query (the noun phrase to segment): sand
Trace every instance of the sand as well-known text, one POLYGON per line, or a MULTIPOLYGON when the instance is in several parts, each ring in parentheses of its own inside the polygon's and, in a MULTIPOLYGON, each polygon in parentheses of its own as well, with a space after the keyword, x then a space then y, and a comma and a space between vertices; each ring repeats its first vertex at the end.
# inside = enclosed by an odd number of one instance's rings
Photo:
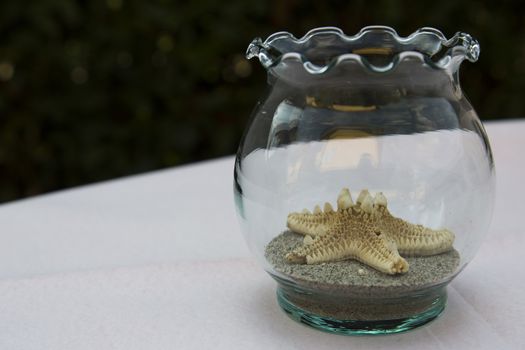
POLYGON ((406 320, 418 315, 441 311, 446 299, 445 286, 458 271, 460 257, 456 249, 443 254, 421 257, 405 257, 409 264, 409 270, 406 274, 391 275, 385 274, 355 260, 349 260, 311 265, 287 263, 284 256, 293 249, 302 244, 304 236, 287 231, 274 238, 267 246, 265 253, 266 258, 276 272, 270 272, 280 283, 280 293, 288 302, 312 315, 323 317, 330 320, 372 321, 383 320, 406 320))

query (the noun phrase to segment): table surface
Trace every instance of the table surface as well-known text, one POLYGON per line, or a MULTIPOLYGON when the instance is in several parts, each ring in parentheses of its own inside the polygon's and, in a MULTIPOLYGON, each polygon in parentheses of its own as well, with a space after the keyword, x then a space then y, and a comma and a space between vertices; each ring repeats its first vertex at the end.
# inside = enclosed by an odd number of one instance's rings
POLYGON ((0 205, 0 349, 247 349, 420 349, 525 349, 525 275, 523 271, 524 229, 520 223, 525 195, 524 180, 525 120, 486 123, 496 162, 497 174, 497 199, 491 229, 477 256, 450 285, 448 306, 440 318, 426 326, 405 334, 375 337, 348 337, 322 333, 292 321, 276 306, 275 283, 253 260, 240 233, 234 211, 232 192, 233 157, 226 158, 105 182, 0 205))

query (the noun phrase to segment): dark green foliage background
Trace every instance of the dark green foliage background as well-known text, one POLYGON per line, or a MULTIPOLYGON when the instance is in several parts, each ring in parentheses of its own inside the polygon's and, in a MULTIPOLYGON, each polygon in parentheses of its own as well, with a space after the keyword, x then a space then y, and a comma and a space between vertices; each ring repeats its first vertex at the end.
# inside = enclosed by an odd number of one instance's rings
POLYGON ((369 24, 383 24, 392 26, 405 36, 421 26, 438 27, 449 37, 459 30, 470 33, 480 41, 482 48, 481 60, 475 64, 465 63, 462 69, 462 84, 481 117, 486 119, 524 116, 523 92, 525 88, 525 6, 518 1, 478 2, 449 0, 437 2, 410 1, 298 1, 250 2, 238 0, 224 1, 161 1, 117 0, 70 1, 50 0, 18 1, 8 0, 0 2, 0 202, 67 187, 234 153, 242 131, 252 108, 265 87, 265 72, 256 61, 244 61, 243 52, 255 35, 264 37, 276 31, 287 30, 300 37, 311 28, 326 25, 337 25, 350 34, 369 24))

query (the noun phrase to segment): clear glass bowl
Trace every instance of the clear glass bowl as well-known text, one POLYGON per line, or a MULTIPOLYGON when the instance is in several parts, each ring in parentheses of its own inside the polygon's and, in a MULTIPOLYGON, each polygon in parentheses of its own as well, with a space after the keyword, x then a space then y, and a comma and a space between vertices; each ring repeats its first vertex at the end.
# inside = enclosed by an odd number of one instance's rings
POLYGON ((257 104, 239 147, 235 165, 234 192, 240 225, 251 250, 264 268, 278 283, 278 303, 294 319, 320 329, 343 334, 379 334, 400 332, 425 324, 439 315, 446 303, 446 286, 475 255, 490 223, 494 196, 494 164, 489 143, 481 122, 460 88, 458 74, 460 63, 466 59, 475 63, 479 54, 479 43, 466 33, 458 33, 450 39, 434 28, 423 28, 407 37, 400 37, 391 27, 376 26, 363 28, 356 36, 347 36, 339 28, 317 28, 298 39, 286 32, 275 33, 263 41, 257 37, 247 49, 247 58, 257 57, 268 72, 268 91, 257 104))

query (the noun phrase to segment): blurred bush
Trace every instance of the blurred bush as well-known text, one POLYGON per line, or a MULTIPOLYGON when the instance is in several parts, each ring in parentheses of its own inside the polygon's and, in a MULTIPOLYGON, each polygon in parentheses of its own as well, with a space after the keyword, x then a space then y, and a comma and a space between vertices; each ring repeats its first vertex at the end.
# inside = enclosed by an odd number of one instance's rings
POLYGON ((383 1, 300 1, 248 2, 239 0, 221 1, 165 1, 111 0, 77 1, 43 0, 27 2, 7 0, 0 3, 0 202, 67 187, 234 153, 243 128, 257 98, 265 88, 265 72, 256 61, 246 61, 243 56, 246 46, 256 36, 264 37, 276 31, 287 30, 299 37, 313 27, 328 25, 340 26, 348 34, 357 32, 364 25, 381 24, 393 26, 404 36, 423 26, 439 27, 448 37, 459 30, 470 33, 480 41, 482 48, 481 60, 474 65, 464 64, 462 74, 463 87, 483 119, 525 116, 521 93, 525 90, 525 5, 518 1, 501 1, 484 4, 473 1, 408 2, 383 1))

